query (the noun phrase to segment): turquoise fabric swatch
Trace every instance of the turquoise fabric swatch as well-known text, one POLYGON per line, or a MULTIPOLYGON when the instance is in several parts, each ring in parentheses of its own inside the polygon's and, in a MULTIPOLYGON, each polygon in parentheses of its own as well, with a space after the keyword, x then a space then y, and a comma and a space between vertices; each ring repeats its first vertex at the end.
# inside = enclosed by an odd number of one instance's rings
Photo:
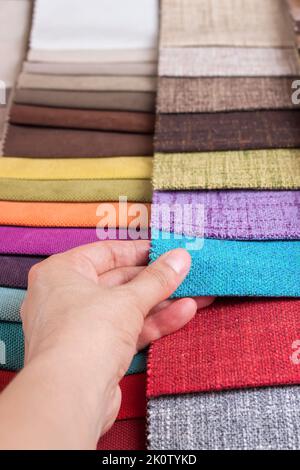
MULTIPOLYGON (((18 371, 23 367, 24 361, 24 337, 21 323, 0 321, 0 369, 5 370, 18 371)), ((145 372, 146 368, 146 352, 143 351, 135 355, 129 369, 126 375, 130 375, 145 372)))
POLYGON ((20 313, 20 308, 26 293, 26 290, 12 288, 0 287, 0 321, 21 322, 20 313))
POLYGON ((300 241, 241 241, 206 239, 200 239, 176 235, 152 229, 152 245, 150 257, 152 262, 166 252, 175 248, 187 248, 192 258, 192 265, 189 274, 173 295, 173 297, 208 296, 237 296, 300 297, 300 241))

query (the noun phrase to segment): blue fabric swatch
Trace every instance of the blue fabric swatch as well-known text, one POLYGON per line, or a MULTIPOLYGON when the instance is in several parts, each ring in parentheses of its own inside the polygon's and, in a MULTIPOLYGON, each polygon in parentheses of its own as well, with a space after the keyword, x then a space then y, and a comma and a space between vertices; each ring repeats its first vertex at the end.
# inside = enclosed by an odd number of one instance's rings
POLYGON ((178 238, 173 234, 152 229, 152 245, 150 257, 152 262, 166 252, 176 248, 187 248, 192 258, 192 265, 189 274, 173 295, 173 297, 208 296, 237 296, 300 297, 300 241, 241 241, 206 239, 200 239, 182 236, 178 238))

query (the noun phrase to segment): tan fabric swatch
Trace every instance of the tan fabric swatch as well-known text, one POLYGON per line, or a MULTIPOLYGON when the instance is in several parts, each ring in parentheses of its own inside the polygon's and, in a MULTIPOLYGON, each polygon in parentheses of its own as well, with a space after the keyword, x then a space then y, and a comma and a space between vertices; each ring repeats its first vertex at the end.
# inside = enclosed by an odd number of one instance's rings
POLYGON ((141 62, 155 62, 158 58, 158 53, 157 49, 136 49, 92 50, 43 50, 31 49, 28 54, 28 60, 35 62, 58 62, 69 63, 67 62, 75 63, 100 63, 141 62))
POLYGON ((35 89, 58 90, 98 91, 119 91, 142 92, 156 92, 156 83, 157 81, 155 77, 118 76, 66 76, 53 76, 22 73, 19 78, 18 83, 18 88, 35 89))
POLYGON ((4 81, 7 87, 11 87, 13 86, 26 50, 29 30, 31 7, 31 2, 28 0, 1 0, 0 11, 0 80, 4 81))
POLYGON ((92 109, 109 110, 132 111, 153 112, 155 108, 155 100, 156 94, 147 92, 83 92, 51 90, 37 90, 26 89, 17 91, 14 98, 16 103, 38 105, 42 106, 65 107, 79 109, 92 109))
POLYGON ((117 201, 120 196, 127 196, 128 201, 151 202, 152 196, 152 189, 151 180, 146 179, 138 180, 75 180, 71 181, 61 180, 47 181, 32 180, 6 179, 0 178, 0 200, 23 201, 65 202, 88 202, 117 201))
POLYGON ((157 72, 157 62, 127 63, 69 63, 25 62, 23 65, 23 72, 30 73, 52 75, 111 75, 118 76, 116 75, 127 76, 156 76, 157 72))
POLYGON ((214 152, 171 154, 156 154, 154 160, 153 186, 155 190, 217 189, 300 189, 300 149, 280 149, 278 150, 270 150, 214 152))
POLYGON ((280 109, 288 109, 296 107, 292 101, 292 83, 297 77, 290 78, 280 77, 259 77, 243 78, 239 77, 209 78, 159 78, 157 104, 158 113, 188 113, 228 111, 237 110, 280 109))
POLYGON ((161 47, 184 46, 227 46, 250 47, 285 47, 294 45, 293 29, 292 24, 285 1, 279 0, 162 0, 161 17, 161 47))
POLYGON ((251 48, 203 47, 201 48, 162 48, 160 52, 159 73, 160 76, 180 77, 207 77, 230 76, 293 76, 300 73, 299 56, 296 48, 251 48))

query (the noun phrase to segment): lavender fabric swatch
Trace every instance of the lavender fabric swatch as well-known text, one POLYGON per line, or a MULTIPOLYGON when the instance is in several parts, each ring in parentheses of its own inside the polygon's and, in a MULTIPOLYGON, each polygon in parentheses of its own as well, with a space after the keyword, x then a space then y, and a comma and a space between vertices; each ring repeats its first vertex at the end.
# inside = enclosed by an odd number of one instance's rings
POLYGON ((241 191, 228 190, 224 191, 155 191, 153 196, 152 215, 152 227, 159 230, 182 234, 186 236, 222 239, 249 240, 269 240, 276 239, 287 240, 300 239, 300 191, 241 191))
MULTIPOLYGON (((2 226, 0 229, 0 254, 29 255, 45 256, 63 252, 78 246, 99 241, 101 238, 97 237, 96 229, 82 228, 43 228, 21 227, 2 226)), ((110 229, 107 238, 112 240, 117 239, 121 240, 130 238, 126 229, 110 229)), ((142 232, 143 239, 149 239, 149 235, 148 230, 142 232)), ((103 235, 103 230, 100 231, 103 235)))

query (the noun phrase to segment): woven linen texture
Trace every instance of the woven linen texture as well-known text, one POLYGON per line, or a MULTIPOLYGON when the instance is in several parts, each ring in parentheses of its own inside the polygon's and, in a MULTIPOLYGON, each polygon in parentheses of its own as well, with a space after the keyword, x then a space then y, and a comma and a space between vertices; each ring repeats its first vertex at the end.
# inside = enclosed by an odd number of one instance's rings
MULTIPOLYGON (((5 226, 0 226, 0 254, 27 255, 31 255, 46 256, 66 251, 79 246, 90 243, 99 242, 99 240, 125 240, 130 239, 130 232, 126 229, 107 229, 109 230, 100 229, 96 231, 95 228, 57 228, 5 226)), ((143 239, 149 239, 149 230, 145 229, 140 234, 143 239)))
POLYGON ((176 233, 181 233, 187 236, 225 239, 260 240, 280 239, 284 240, 300 238, 300 191, 237 191, 171 191, 165 192, 155 191, 153 195, 151 226, 157 230, 170 231, 176 233))
POLYGON ((47 127, 77 129, 82 129, 139 133, 148 133, 153 134, 154 130, 154 115, 151 113, 126 112, 87 110, 77 110, 66 108, 56 108, 37 106, 31 106, 14 104, 10 111, 10 122, 14 124, 47 127))
POLYGON ((236 77, 245 77, 293 76, 299 74, 300 68, 298 53, 296 49, 285 49, 253 48, 203 47, 201 48, 163 48, 160 50, 159 71, 159 76, 174 77, 236 77))
POLYGON ((157 398, 150 400, 148 406, 148 441, 150 450, 293 450, 300 449, 300 431, 299 427, 300 419, 299 397, 300 389, 298 385, 289 387, 276 387, 214 393, 206 393, 181 395, 157 398))
POLYGON ((242 111, 259 110, 286 109, 297 108, 293 103, 291 99, 292 87, 293 81, 297 79, 297 76, 291 78, 283 77, 221 77, 199 78, 174 78, 160 77, 159 82, 157 100, 157 109, 159 113, 199 113, 244 110, 242 111))
POLYGON ((183 248, 188 250, 192 258, 191 270, 183 282, 175 292, 172 297, 209 296, 249 296, 300 297, 300 241, 294 241, 241 241, 208 239, 177 236, 168 232, 163 232, 152 229, 152 236, 151 261, 155 260, 164 253, 177 248, 183 248))
POLYGON ((107 179, 150 179, 152 170, 152 158, 142 157, 124 157, 112 158, 90 159, 50 159, 12 158, 0 160, 0 178, 50 180, 69 180, 92 179, 96 180, 107 179))
POLYGON ((273 150, 260 150, 228 152, 168 154, 156 154, 154 160, 153 184, 155 189, 179 190, 188 189, 298 189, 300 185, 300 151, 296 149, 277 149, 273 150))
POLYGON ((158 115, 156 126, 155 151, 168 153, 177 152, 190 152, 207 151, 282 148, 300 148, 300 110, 287 111, 283 110, 277 111, 226 112, 222 113, 176 114, 168 114, 158 115))
MULTIPOLYGON (((106 226, 110 228, 121 227, 128 227, 136 217, 136 211, 138 207, 134 203, 128 202, 124 203, 114 202, 109 203, 111 210, 115 210, 115 219, 107 222, 103 216, 107 210, 107 203, 60 203, 26 202, 0 201, 0 225, 21 226, 44 227, 102 227, 106 226)), ((151 211, 151 204, 145 204, 144 209, 147 214, 147 219, 141 221, 141 228, 147 228, 151 211)))
POLYGON ((105 202, 118 200, 120 195, 127 196, 128 201, 145 202, 151 202, 152 194, 152 187, 150 179, 133 179, 127 180, 123 179, 103 180, 38 180, 28 179, 24 180, 9 178, 0 178, 0 199, 6 201, 59 202, 105 202))
POLYGON ((286 3, 281 0, 236 0, 163 0, 161 10, 161 38, 160 47, 175 46, 216 46, 281 47, 294 46, 293 26, 286 3))
POLYGON ((47 158, 70 158, 75 157, 79 158, 98 157, 139 156, 152 156, 153 152, 153 139, 151 135, 145 134, 138 134, 107 132, 98 132, 87 130, 81 130, 27 126, 20 126, 9 124, 4 147, 4 156, 47 158))
POLYGON ((173 395, 195 392, 204 392, 278 385, 300 384, 300 369, 297 363, 300 355, 297 351, 296 342, 299 337, 300 300, 251 299, 222 299, 203 310, 199 311, 193 320, 184 328, 173 334, 153 343, 149 356, 147 397, 157 397, 168 394, 173 395))

